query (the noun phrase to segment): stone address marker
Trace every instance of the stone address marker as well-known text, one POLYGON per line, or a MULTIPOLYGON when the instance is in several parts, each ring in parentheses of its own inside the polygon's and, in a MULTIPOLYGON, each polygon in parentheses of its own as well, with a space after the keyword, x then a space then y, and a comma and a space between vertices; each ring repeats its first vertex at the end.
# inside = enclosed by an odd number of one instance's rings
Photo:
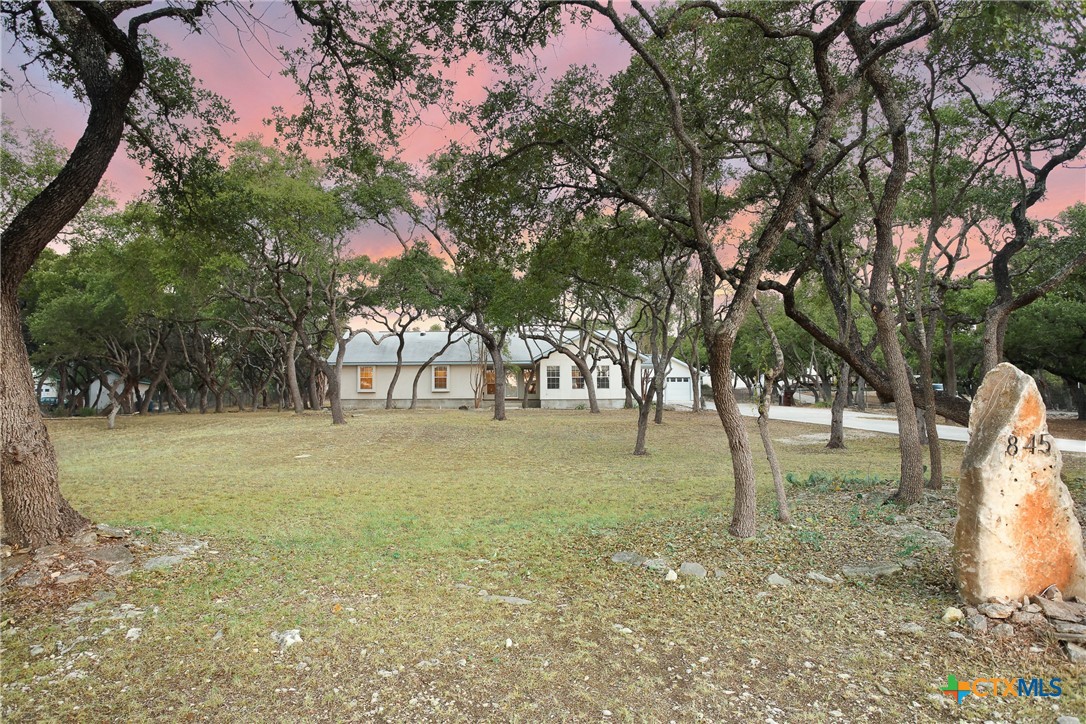
POLYGON ((969 442, 964 453, 958 493, 959 516, 955 528, 953 556, 959 590, 965 600, 977 604, 999 596, 1019 600, 1026 595, 1035 595, 1054 584, 1066 595, 1086 600, 1086 565, 1081 528, 1074 511, 1074 503, 1060 477, 1062 462, 1060 453, 1048 432, 1045 407, 1033 379, 1011 364, 1003 363, 988 372, 971 405, 969 442))

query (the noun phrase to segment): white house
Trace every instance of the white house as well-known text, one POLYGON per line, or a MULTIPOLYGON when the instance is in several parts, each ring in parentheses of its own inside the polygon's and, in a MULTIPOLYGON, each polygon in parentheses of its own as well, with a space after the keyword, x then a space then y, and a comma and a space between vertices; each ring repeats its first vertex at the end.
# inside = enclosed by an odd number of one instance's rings
MULTIPOLYGON (((405 337, 402 368, 393 393, 394 406, 407 407, 410 403, 414 379, 421 369, 418 385, 418 405, 424 407, 473 407, 477 394, 483 403, 493 402, 495 387, 494 374, 489 356, 477 335, 462 332, 453 334, 455 342, 425 367, 427 361, 441 350, 448 340, 447 332, 410 332, 405 337)), ((548 343, 509 334, 503 349, 507 375, 506 400, 528 407, 570 409, 588 404, 588 390, 577 367, 571 359, 548 343)), ((368 335, 359 335, 348 344, 341 374, 341 398, 345 408, 379 407, 385 404, 386 395, 395 373, 398 339, 388 336, 375 344, 368 335)), ((615 345, 602 336, 598 345, 610 355, 587 359, 595 377, 597 402, 601 408, 622 408, 626 398, 615 345)), ((680 361, 672 360, 676 378, 686 377, 689 389, 689 371, 680 361)), ((631 352, 635 380, 641 379, 643 363, 640 357, 631 352)), ((672 392, 678 405, 682 396, 677 381, 672 392)), ((683 398, 688 404, 693 395, 688 388, 683 398)), ((665 392, 665 402, 673 402, 665 392)))

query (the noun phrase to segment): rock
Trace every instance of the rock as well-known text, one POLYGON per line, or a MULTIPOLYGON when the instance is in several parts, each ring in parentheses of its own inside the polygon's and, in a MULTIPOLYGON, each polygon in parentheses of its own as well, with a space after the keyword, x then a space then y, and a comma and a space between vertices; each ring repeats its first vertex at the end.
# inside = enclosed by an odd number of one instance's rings
POLYGON ((492 602, 497 602, 512 605, 528 605, 534 603, 530 600, 511 596, 493 595, 486 595, 485 600, 492 602))
POLYGON ((38 570, 30 570, 20 576, 16 580, 14 585, 20 587, 32 587, 41 584, 44 579, 42 572, 38 570))
POLYGON ((948 638, 960 640, 965 640, 967 637, 963 634, 957 631, 951 631, 947 633, 948 638))
POLYGON ((647 560, 646 557, 631 551, 621 551, 616 553, 611 557, 611 561, 615 563, 631 565, 635 566, 644 564, 647 560))
POLYGON ((970 441, 964 453, 958 492, 958 519, 955 530, 953 558, 959 590, 964 598, 973 603, 1003 596, 1014 599, 1036 594, 1054 584, 1068 596, 1086 596, 1086 560, 1081 529, 1070 494, 1061 480, 1062 458, 1047 428, 1045 405, 1032 378, 1005 362, 990 370, 973 400, 970 415, 970 441))
POLYGON ((30 648, 29 652, 31 656, 35 657, 43 655, 45 651, 44 647, 40 645, 35 645, 30 648))
POLYGON ((213 635, 212 640, 213 641, 217 641, 221 640, 224 636, 224 632, 220 629, 213 635))
POLYGON ((34 561, 42 561, 57 557, 62 554, 63 548, 59 545, 47 545, 39 548, 34 551, 33 556, 34 561))
POLYGON ((950 624, 963 620, 965 616, 961 610, 955 607, 948 607, 941 618, 942 622, 950 624))
POLYGON ((58 576, 55 580, 56 583, 62 585, 66 585, 79 582, 88 579, 88 574, 81 571, 72 571, 58 576))
POLYGON ((1015 624, 1028 625, 1043 623, 1045 620, 1044 616, 1039 613, 1034 613, 1023 611, 1017 611, 1011 616, 1010 621, 1015 624))
POLYGON ((1058 620, 1051 622, 1058 633, 1086 634, 1086 625, 1078 624, 1058 620))
POLYGON ((1063 642, 1069 659, 1072 663, 1080 665, 1086 664, 1086 648, 1077 644, 1069 642, 1063 642))
POLYGON ((683 562, 680 566, 677 574, 691 577, 704 578, 707 576, 707 570, 701 565, 695 562, 683 562))
POLYGON ((1086 604, 1047 599, 1040 596, 1034 596, 1032 601, 1040 607, 1043 614, 1050 619, 1055 619, 1077 623, 1086 623, 1086 604))
POLYGON ((807 579, 828 585, 837 585, 837 581, 819 572, 812 571, 807 574, 807 579))
POLYGON ((194 544, 177 545, 177 551, 184 556, 189 556, 194 554, 201 549, 207 546, 207 543, 203 541, 198 541, 194 544))
POLYGON ((125 530, 102 523, 97 526, 98 535, 102 537, 121 539, 128 537, 128 534, 125 530))
POLYGON ((280 651, 284 651, 288 648, 302 641, 299 628, 280 632, 276 631, 272 632, 271 637, 280 647, 280 651))
POLYGON ((75 546, 85 547, 94 545, 97 543, 98 535, 94 530, 87 530, 76 534, 71 539, 71 544, 75 546))
POLYGON ((125 545, 111 545, 101 547, 87 552, 86 557, 99 562, 112 564, 119 563, 130 563, 134 561, 134 556, 125 545))
POLYGON ((152 558, 144 562, 142 568, 149 571, 167 569, 183 561, 185 557, 178 555, 165 555, 152 558))
POLYGON ((898 632, 910 635, 918 636, 923 634, 923 627, 918 624, 910 622, 906 622, 897 627, 898 632))
POLYGON ((665 558, 655 558, 651 559, 645 559, 641 564, 651 570, 659 572, 665 572, 670 570, 670 562, 665 558))
POLYGON ((5 579, 19 570, 31 560, 30 554, 26 553, 17 553, 3 557, 0 561, 0 575, 5 579))
POLYGON ((931 531, 913 523, 906 523, 890 526, 878 526, 875 530, 880 534, 901 541, 907 541, 923 547, 932 547, 942 549, 949 549, 952 545, 950 540, 942 534, 936 531, 931 531))
POLYGON ((1010 623, 1001 623, 996 625, 992 631, 993 636, 998 639, 1004 639, 1013 638, 1015 633, 1014 628, 1010 623))
POLYGON ((875 579, 896 574, 902 572, 902 565, 892 562, 886 562, 870 565, 842 566, 842 574, 848 579, 875 579))
POLYGON ((775 573, 771 573, 766 579, 767 583, 772 586, 784 587, 791 586, 792 582, 788 579, 775 573))
POLYGON ((134 641, 139 639, 142 633, 142 628, 130 628, 126 633, 125 638, 129 641, 134 641))
POLYGON ((988 618, 982 615, 979 614, 970 616, 965 619, 965 627, 976 633, 983 633, 987 632, 988 626, 988 618))
POLYGON ((117 563, 107 568, 106 573, 111 576, 117 577, 127 575, 133 572, 134 570, 133 566, 129 563, 117 563))
POLYGON ((672 582, 677 580, 678 576, 676 572, 669 568, 665 576, 665 581, 672 582))
POLYGON ((992 619, 1007 619, 1015 612, 1015 608, 1008 604, 992 602, 978 605, 977 608, 980 613, 992 619))
POLYGON ((1062 715, 1056 719, 1056 724, 1081 724, 1079 718, 1075 716, 1067 715, 1062 715))

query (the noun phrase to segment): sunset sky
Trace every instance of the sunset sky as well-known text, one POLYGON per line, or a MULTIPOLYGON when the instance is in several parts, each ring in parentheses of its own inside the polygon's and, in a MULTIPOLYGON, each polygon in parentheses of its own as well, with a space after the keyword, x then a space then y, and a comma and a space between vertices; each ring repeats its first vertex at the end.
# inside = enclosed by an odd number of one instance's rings
MULTIPOLYGON (((283 65, 274 48, 297 43, 298 28, 285 3, 256 4, 253 11, 264 26, 256 33, 220 20, 201 35, 188 34, 177 22, 155 22, 155 33, 191 64, 195 75, 209 88, 231 101, 239 121, 226 131, 239 138, 256 132, 270 142, 275 132, 264 123, 272 114, 272 106, 299 107, 299 100, 294 82, 280 75, 283 65)), ((2 113, 19 128, 50 129, 58 142, 70 148, 81 134, 86 115, 85 108, 66 92, 33 75, 35 88, 17 85, 22 76, 17 66, 25 60, 11 50, 10 42, 3 45, 3 66, 16 80, 17 88, 2 95, 2 113)), ((556 77, 572 64, 593 64, 606 75, 618 71, 628 62, 630 50, 598 20, 593 27, 569 27, 538 55, 545 76, 556 77)), ((424 122, 402 138, 402 158, 417 163, 450 141, 465 139, 465 130, 449 124, 441 112, 429 112, 424 122)), ((1086 160, 1051 176, 1048 198, 1036 209, 1036 217, 1049 217, 1076 201, 1086 201, 1086 160)), ((147 186, 146 173, 120 150, 111 164, 107 178, 118 190, 121 202, 137 197, 147 186)), ((486 85, 494 79, 493 70, 483 64, 471 78, 463 65, 452 70, 460 99, 479 100, 486 85)), ((354 246, 374 257, 398 251, 396 242, 378 229, 361 233, 354 246)))

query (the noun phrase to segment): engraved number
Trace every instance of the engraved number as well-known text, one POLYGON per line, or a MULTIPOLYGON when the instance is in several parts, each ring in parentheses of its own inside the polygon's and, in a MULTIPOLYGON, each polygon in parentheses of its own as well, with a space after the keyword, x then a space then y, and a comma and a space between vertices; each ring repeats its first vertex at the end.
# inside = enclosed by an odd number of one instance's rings
MULTIPOLYGON (((1038 451, 1038 446, 1044 446, 1039 450, 1043 454, 1051 454, 1051 444, 1050 440, 1046 439, 1046 434, 1043 433, 1039 435, 1031 435, 1026 442, 1021 448, 1022 453, 1027 451, 1035 455, 1038 451)), ((1012 456, 1019 454, 1019 438, 1013 434, 1008 436, 1007 443, 1006 454, 1012 456)))

